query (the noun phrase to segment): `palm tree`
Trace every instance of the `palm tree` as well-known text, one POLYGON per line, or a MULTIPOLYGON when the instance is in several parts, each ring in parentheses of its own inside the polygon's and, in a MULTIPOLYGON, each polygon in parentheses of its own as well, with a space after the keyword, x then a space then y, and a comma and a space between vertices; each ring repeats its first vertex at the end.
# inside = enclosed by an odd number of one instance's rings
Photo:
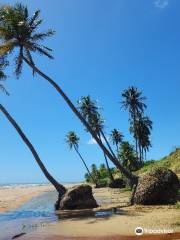
POLYGON ((93 177, 99 181, 100 175, 99 177, 99 172, 97 168, 96 164, 92 164, 91 167, 91 173, 93 177))
POLYGON ((119 158, 123 165, 123 166, 127 168, 131 171, 137 170, 137 169, 139 165, 137 161, 136 154, 135 156, 134 148, 129 142, 125 141, 121 143, 118 155, 119 155, 119 158))
POLYGON ((86 163, 79 151, 79 143, 80 139, 76 134, 74 131, 70 131, 66 136, 66 141, 70 148, 70 149, 74 148, 74 149, 82 161, 86 169, 87 170, 89 175, 96 186, 97 186, 97 182, 90 172, 86 163))
MULTIPOLYGON (((104 121, 98 111, 98 107, 96 106, 96 102, 91 100, 90 96, 86 96, 84 97, 80 97, 82 98, 78 101, 79 105, 79 108, 82 114, 89 124, 90 126, 96 134, 98 138, 102 141, 102 137, 104 139, 108 146, 110 150, 114 154, 106 137, 103 130, 104 128, 104 121)), ((112 174, 111 170, 109 166, 108 160, 106 155, 105 152, 103 152, 109 176, 112 182, 114 181, 114 178, 112 174)))
MULTIPOLYGON (((51 182, 54 187, 55 187, 59 194, 59 197, 63 197, 62 196, 66 191, 65 187, 56 181, 48 171, 42 162, 37 152, 32 144, 20 127, 10 114, 8 112, 2 104, 0 104, 0 110, 5 116, 12 125, 16 130, 22 139, 23 141, 27 146, 33 155, 37 163, 47 179, 51 182)), ((5 78, 5 74, 3 72, 1 67, 0 70, 0 75, 2 80, 3 77, 3 79, 5 78)), ((7 95, 7 92, 3 85, 1 83, 1 88, 7 95)), ((2 64, 1 62, 1 66, 2 68, 2 64)))
MULTIPOLYGON (((124 109, 129 111, 129 114, 130 122, 132 125, 131 129, 133 129, 135 128, 136 122, 139 114, 144 112, 144 109, 147 107, 143 100, 147 99, 143 96, 142 97, 142 92, 140 91, 135 87, 132 86, 127 89, 123 91, 122 96, 123 100, 121 103, 121 104, 124 109)), ((136 154, 138 157, 138 146, 137 137, 135 134, 134 137, 136 145, 136 154)), ((131 132, 135 132, 136 131, 132 130, 131 132)))
POLYGON ((144 157, 144 153, 146 156, 146 152, 150 149, 148 148, 151 147, 151 143, 150 138, 152 127, 152 122, 149 117, 145 116, 144 116, 141 114, 140 114, 138 119, 137 122, 135 129, 135 133, 137 137, 139 148, 140 157, 140 161, 142 164, 144 157))
POLYGON ((84 125, 86 129, 90 132, 92 136, 96 141, 101 149, 107 156, 116 166, 120 170, 133 182, 131 183, 137 183, 137 176, 133 175, 122 166, 113 154, 109 151, 89 125, 88 123, 76 108, 72 102, 65 93, 55 81, 49 77, 44 73, 36 66, 32 57, 32 53, 38 53, 42 55, 46 56, 50 59, 53 59, 52 53, 52 49, 46 46, 40 44, 39 42, 44 40, 48 37, 52 36, 55 32, 51 29, 45 32, 38 32, 38 29, 42 22, 39 18, 40 12, 38 9, 30 18, 27 7, 20 4, 16 4, 13 6, 5 6, 0 8, 0 39, 2 43, 0 47, 0 54, 1 56, 12 53, 16 50, 19 52, 15 60, 16 65, 15 72, 18 78, 20 76, 22 69, 23 62, 27 63, 28 66, 30 66, 34 73, 38 74, 52 86, 63 98, 67 104, 74 113, 84 125))
POLYGON ((118 154, 118 152, 119 145, 122 141, 124 136, 121 132, 116 129, 113 129, 111 132, 110 137, 113 144, 116 145, 116 150, 118 154))

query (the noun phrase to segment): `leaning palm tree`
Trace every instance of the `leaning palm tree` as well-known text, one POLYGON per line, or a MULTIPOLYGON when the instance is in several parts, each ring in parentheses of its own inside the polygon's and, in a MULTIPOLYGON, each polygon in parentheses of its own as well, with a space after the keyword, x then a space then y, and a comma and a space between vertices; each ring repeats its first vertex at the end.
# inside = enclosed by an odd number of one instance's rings
MULTIPOLYGON (((127 89, 123 91, 122 96, 123 100, 121 103, 121 104, 124 109, 129 111, 129 119, 131 124, 132 124, 131 128, 131 132, 133 132, 133 130, 135 127, 137 119, 139 115, 139 114, 143 113, 145 108, 147 107, 143 100, 147 99, 143 96, 142 97, 142 92, 137 89, 136 87, 132 86, 127 89)), ((136 147, 136 155, 138 155, 138 142, 137 137, 135 134, 134 136, 136 147)))
POLYGON ((111 154, 116 158, 114 151, 113 151, 109 142, 106 136, 105 137, 103 122, 104 124, 104 122, 99 111, 99 107, 98 107, 96 102, 92 100, 90 96, 88 96, 90 95, 81 97, 78 103, 78 107, 80 111, 80 112, 84 118, 86 120, 93 131, 99 139, 100 140, 102 140, 103 139, 107 145, 111 154))
MULTIPOLYGON (((41 160, 37 152, 32 144, 20 127, 10 114, 8 112, 2 104, 0 104, 0 110, 5 116, 12 125, 16 130, 22 139, 29 149, 33 155, 37 163, 47 179, 51 182, 51 184, 55 187, 59 194, 59 197, 63 197, 62 196, 66 191, 65 187, 56 181, 48 171, 41 160)), ((6 76, 2 70, 5 65, 4 60, 1 59, 0 66, 0 80, 5 80, 6 78, 6 76)), ((1 83, 0 85, 0 89, 8 95, 8 93, 4 86, 1 83)))
MULTIPOLYGON (((102 141, 102 139, 104 139, 106 143, 113 155, 114 155, 114 153, 104 133, 104 121, 98 111, 98 107, 96 106, 96 102, 91 100, 90 96, 83 96, 85 97, 81 97, 81 98, 78 102, 80 111, 83 116, 87 121, 90 126, 96 134, 100 141, 102 141)), ((109 176, 112 182, 114 181, 114 178, 112 174, 111 170, 109 166, 108 160, 106 155, 105 152, 103 152, 109 176)))
POLYGON ((96 141, 102 150, 107 156, 116 166, 120 170, 124 173, 124 175, 131 180, 133 184, 137 182, 137 177, 124 168, 110 151, 106 147, 102 142, 97 136, 88 123, 76 108, 72 102, 56 82, 44 73, 36 66, 31 53, 38 53, 41 55, 47 56, 49 59, 53 59, 52 53, 52 49, 44 45, 40 44, 40 42, 53 35, 55 31, 51 30, 51 29, 45 32, 38 32, 38 29, 43 21, 39 18, 40 12, 39 10, 34 13, 32 17, 30 17, 27 7, 26 7, 21 4, 16 4, 12 6, 4 6, 0 8, 0 39, 2 43, 0 46, 0 55, 16 53, 15 64, 16 62, 15 72, 18 78, 22 71, 23 62, 30 66, 33 72, 33 74, 37 73, 53 87, 63 98, 67 104, 74 113, 80 120, 96 141))
POLYGON ((80 139, 76 134, 74 131, 70 131, 66 136, 66 142, 69 146, 70 149, 74 148, 74 149, 82 161, 90 177, 96 186, 97 186, 97 182, 95 178, 94 178, 90 172, 86 163, 84 159, 80 153, 79 150, 79 143, 80 139))
POLYGON ((110 137, 113 144, 116 145, 116 150, 118 154, 118 152, 119 145, 122 141, 124 136, 121 132, 116 129, 113 129, 111 132, 110 137))
POLYGON ((0 110, 5 116, 12 125, 16 130, 22 139, 29 149, 33 155, 37 163, 45 176, 49 181, 54 186, 61 197, 66 191, 65 187, 55 180, 52 176, 48 171, 42 162, 37 152, 32 144, 20 127, 10 114, 8 112, 2 104, 0 104, 0 110))
MULTIPOLYGON (((100 114, 96 113, 97 114, 91 114, 93 115, 89 116, 89 123, 92 128, 96 133, 99 139, 101 140, 102 132, 104 135, 104 139, 106 138, 104 133, 103 132, 104 125, 103 124, 104 122, 101 117, 100 114)), ((114 181, 114 178, 110 168, 106 154, 104 152, 104 157, 105 161, 109 176, 112 182, 114 181)))

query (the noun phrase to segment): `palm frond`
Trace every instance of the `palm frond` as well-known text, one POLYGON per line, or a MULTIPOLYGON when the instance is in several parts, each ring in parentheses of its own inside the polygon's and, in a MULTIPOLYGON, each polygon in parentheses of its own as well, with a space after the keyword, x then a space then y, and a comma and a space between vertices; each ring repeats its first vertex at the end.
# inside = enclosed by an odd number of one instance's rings
POLYGON ((21 46, 20 48, 18 58, 17 56, 16 61, 15 66, 16 64, 15 70, 15 74, 18 79, 20 75, 21 75, 23 63, 23 47, 21 46))
POLYGON ((8 40, 12 35, 10 30, 4 27, 1 27, 0 25, 0 38, 4 40, 8 40))
POLYGON ((36 53, 37 51, 40 55, 44 55, 51 59, 54 59, 54 57, 50 54, 48 50, 46 50, 46 47, 42 45, 37 45, 37 43, 34 47, 36 53))
POLYGON ((52 49, 46 46, 40 44, 40 42, 51 36, 55 33, 52 29, 42 32, 38 32, 38 28, 42 22, 42 19, 40 19, 40 10, 35 11, 34 15, 29 17, 28 8, 22 4, 16 4, 9 6, 4 6, 0 7, 0 40, 2 44, 0 42, 0 56, 11 53, 16 47, 19 51, 19 55, 14 59, 16 59, 15 63, 16 67, 15 72, 18 77, 22 70, 22 58, 23 60, 21 49, 19 49, 23 47, 24 57, 25 55, 33 67, 34 63, 31 54, 33 53, 31 52, 38 53, 41 55, 47 56, 48 58, 53 59, 52 53, 52 49))
POLYGON ((11 95, 9 93, 6 89, 1 83, 0 85, 0 90, 4 92, 6 95, 11 95))
POLYGON ((8 41, 4 43, 5 44, 0 45, 0 56, 6 55, 7 54, 12 51, 15 45, 15 42, 13 41, 8 41))
POLYGON ((53 35, 54 35, 55 31, 51 29, 48 30, 48 31, 41 33, 37 33, 33 35, 30 39, 33 41, 37 41, 44 40, 44 39, 53 35))
MULTIPOLYGON (((35 66, 35 64, 31 55, 30 51, 27 49, 25 49, 25 54, 29 62, 34 66, 35 66)), ((32 72, 33 70, 33 77, 35 74, 35 72, 33 68, 32 72)))
POLYGON ((34 22, 38 19, 40 14, 40 10, 39 10, 35 11, 35 12, 30 20, 29 24, 31 27, 33 23, 34 25, 34 22))

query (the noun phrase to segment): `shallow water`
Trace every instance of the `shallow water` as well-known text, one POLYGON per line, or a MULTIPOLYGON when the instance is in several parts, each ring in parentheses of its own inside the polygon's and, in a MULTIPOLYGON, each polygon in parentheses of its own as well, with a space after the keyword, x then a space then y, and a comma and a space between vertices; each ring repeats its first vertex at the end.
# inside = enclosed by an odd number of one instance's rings
POLYGON ((0 240, 8 240, 13 238, 11 237, 22 232, 28 233, 29 232, 33 231, 38 227, 43 227, 49 222, 55 221, 59 218, 55 215, 54 206, 55 201, 56 203, 57 197, 57 193, 54 191, 50 192, 48 192, 41 195, 32 199, 18 208, 14 211, 12 211, 5 213, 0 214, 0 240))
MULTIPOLYGON (((57 198, 57 193, 56 191, 52 191, 43 194, 39 196, 35 197, 18 208, 14 211, 12 211, 0 214, 0 240, 8 240, 12 239, 13 236, 20 233, 28 233, 34 231, 38 228, 42 228, 49 224, 48 223, 61 220, 61 216, 57 216, 54 210, 54 203, 56 202, 57 198)), ((108 210, 104 211, 99 211, 92 214, 89 215, 98 218, 105 217, 114 214, 114 210, 108 210)), ((103 201, 103 199, 97 199, 98 204, 101 204, 103 201)), ((88 215, 84 216, 88 218, 88 215)))

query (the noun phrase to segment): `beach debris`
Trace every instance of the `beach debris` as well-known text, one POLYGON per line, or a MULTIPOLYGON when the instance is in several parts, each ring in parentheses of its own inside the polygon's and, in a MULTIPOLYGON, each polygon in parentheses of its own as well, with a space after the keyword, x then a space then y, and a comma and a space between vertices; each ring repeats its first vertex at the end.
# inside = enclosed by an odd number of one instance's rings
POLYGON ((163 204, 174 203, 177 201, 178 191, 179 187, 180 189, 180 182, 177 176, 174 172, 169 169, 163 167, 159 167, 147 173, 139 179, 139 183, 138 183, 134 197, 134 203, 137 204, 149 205, 158 204, 163 204))
POLYGON ((65 210, 84 209, 90 209, 98 207, 98 205, 96 201, 93 196, 92 191, 92 187, 88 185, 84 184, 82 185, 76 186, 68 190, 64 195, 60 203, 59 209, 61 210, 65 210))

